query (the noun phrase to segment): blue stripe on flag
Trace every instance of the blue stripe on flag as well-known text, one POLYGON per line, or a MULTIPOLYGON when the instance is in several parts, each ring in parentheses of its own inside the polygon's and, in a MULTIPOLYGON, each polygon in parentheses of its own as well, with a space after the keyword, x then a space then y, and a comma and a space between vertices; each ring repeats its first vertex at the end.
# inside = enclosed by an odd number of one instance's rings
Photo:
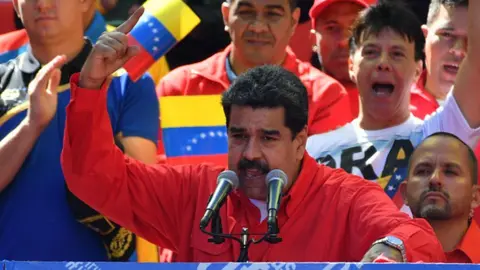
POLYGON ((392 175, 388 183, 385 187, 384 189, 386 193, 389 197, 393 199, 393 198, 398 191, 399 189, 400 184, 404 181, 407 175, 407 168, 401 167, 402 168, 397 168, 393 174, 392 175))
POLYGON ((212 126, 208 127, 191 127, 169 128, 162 128, 162 138, 165 148, 167 158, 171 157, 189 156, 200 155, 224 154, 228 152, 228 143, 226 127, 224 126, 212 126))
POLYGON ((28 45, 29 44, 26 44, 15 50, 7 51, 0 54, 0 63, 5 63, 9 61, 10 60, 14 59, 26 51, 27 51, 28 45))
POLYGON ((145 49, 155 60, 157 60, 164 55, 175 45, 177 41, 174 37, 160 21, 150 13, 144 10, 144 13, 140 19, 140 23, 138 23, 130 33, 145 49))

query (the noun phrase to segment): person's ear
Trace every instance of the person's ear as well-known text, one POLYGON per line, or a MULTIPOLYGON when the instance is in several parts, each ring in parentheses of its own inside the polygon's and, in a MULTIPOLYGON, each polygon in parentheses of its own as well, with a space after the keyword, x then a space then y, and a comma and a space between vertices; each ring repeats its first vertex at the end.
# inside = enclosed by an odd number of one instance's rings
POLYGON ((480 192, 479 187, 478 185, 474 185, 472 193, 472 201, 471 208, 473 209, 477 208, 480 204, 480 192))
POLYGON ((300 8, 297 7, 292 13, 291 27, 290 30, 290 37, 292 37, 294 35, 296 28, 298 25, 301 13, 300 12, 300 8))
POLYGON ((351 54, 348 60, 348 66, 349 76, 352 82, 357 83, 357 80, 354 67, 354 59, 353 61, 354 55, 351 54))
POLYGON ((410 206, 408 205, 407 194, 407 182, 405 182, 409 179, 405 179, 400 185, 399 188, 399 192, 400 192, 403 199, 405 205, 410 206))
POLYGON ((229 32, 229 14, 231 5, 230 4, 228 1, 226 1, 222 3, 221 7, 221 11, 223 19, 224 24, 225 26, 224 30, 227 32, 229 32))
POLYGON ((424 24, 421 26, 422 33, 423 31, 424 38, 427 38, 429 31, 428 26, 424 24))
POLYGON ((92 6, 95 6, 96 4, 95 0, 79 0, 80 4, 80 10, 84 13, 89 11, 90 9, 91 11, 92 6))

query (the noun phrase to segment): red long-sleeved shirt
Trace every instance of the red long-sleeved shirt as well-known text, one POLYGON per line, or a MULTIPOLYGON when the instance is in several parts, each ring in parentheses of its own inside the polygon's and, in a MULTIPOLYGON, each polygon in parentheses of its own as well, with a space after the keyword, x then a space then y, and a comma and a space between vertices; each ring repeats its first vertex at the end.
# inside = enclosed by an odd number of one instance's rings
MULTIPOLYGON (((209 195, 215 190, 217 176, 224 168, 205 165, 170 166, 161 164, 149 166, 124 156, 114 145, 106 107, 106 90, 91 90, 78 88, 78 73, 71 80, 71 102, 67 109, 67 117, 62 160, 63 171, 69 188, 78 197, 109 218, 155 244, 171 249, 178 254, 178 261, 236 261, 240 251, 238 243, 227 240, 218 246, 207 241, 208 237, 199 230, 199 222, 204 212, 209 195)), ((288 193, 282 200, 278 218, 282 242, 277 244, 263 243, 251 246, 249 253, 250 261, 360 261, 374 240, 387 235, 397 236, 404 241, 409 261, 445 261, 445 255, 430 226, 424 220, 412 219, 400 212, 379 186, 353 175, 317 164, 311 157, 305 155, 301 173, 288 193)), ((237 191, 230 194, 220 213, 224 233, 240 233, 243 227, 248 227, 251 233, 261 233, 266 231, 266 222, 260 223, 260 212, 243 193, 237 191)))

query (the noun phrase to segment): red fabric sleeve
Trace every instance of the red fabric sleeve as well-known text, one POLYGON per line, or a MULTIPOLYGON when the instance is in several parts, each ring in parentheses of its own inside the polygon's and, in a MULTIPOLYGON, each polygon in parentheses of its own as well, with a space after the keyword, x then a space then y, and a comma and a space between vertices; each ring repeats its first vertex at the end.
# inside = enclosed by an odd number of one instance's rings
POLYGON ((348 123, 354 119, 351 110, 348 94, 342 85, 330 78, 328 81, 324 78, 320 78, 313 84, 313 93, 312 108, 309 110, 312 115, 312 119, 310 124, 308 133, 311 135, 328 132, 336 129, 348 123))
POLYGON ((71 77, 71 101, 67 108, 66 124, 61 162, 64 175, 69 189, 83 201, 102 214, 124 227, 153 243, 177 252, 180 235, 189 234, 179 229, 184 227, 182 222, 183 216, 190 216, 187 211, 195 211, 189 199, 197 188, 195 183, 191 179, 192 171, 196 167, 188 166, 171 167, 163 165, 147 165, 127 157, 115 146, 107 108, 107 95, 106 84, 99 90, 82 89, 78 85, 79 73, 71 77))
POLYGON ((364 181, 351 181, 352 187, 350 202, 350 218, 348 231, 351 254, 354 259, 361 259, 371 246, 373 242, 388 235, 397 237, 403 241, 405 246, 408 262, 445 262, 446 259, 441 245, 437 239, 433 230, 425 220, 421 219, 412 219, 406 214, 399 211, 392 201, 377 184, 364 181))

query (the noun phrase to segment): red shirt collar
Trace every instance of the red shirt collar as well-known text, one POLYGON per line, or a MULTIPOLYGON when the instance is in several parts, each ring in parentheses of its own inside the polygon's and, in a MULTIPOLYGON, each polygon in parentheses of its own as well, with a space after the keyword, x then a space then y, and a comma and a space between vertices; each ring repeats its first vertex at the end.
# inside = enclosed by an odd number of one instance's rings
MULTIPOLYGON (((203 65, 196 66, 193 72, 203 76, 209 79, 219 82, 225 86, 228 86, 230 83, 228 79, 225 65, 226 59, 232 50, 234 44, 231 44, 222 51, 203 61, 203 65)), ((298 72, 298 61, 296 56, 289 46, 286 49, 286 56, 282 66, 286 69, 295 74, 299 73, 298 72)))
POLYGON ((471 223, 467 231, 458 246, 457 250, 461 251, 468 256, 472 263, 476 264, 480 263, 480 230, 478 224, 472 219, 471 223))
POLYGON ((435 97, 428 91, 427 91, 425 87, 426 83, 426 78, 427 74, 425 70, 422 73, 414 86, 411 90, 411 93, 414 94, 421 96, 425 99, 431 102, 438 103, 435 97))

